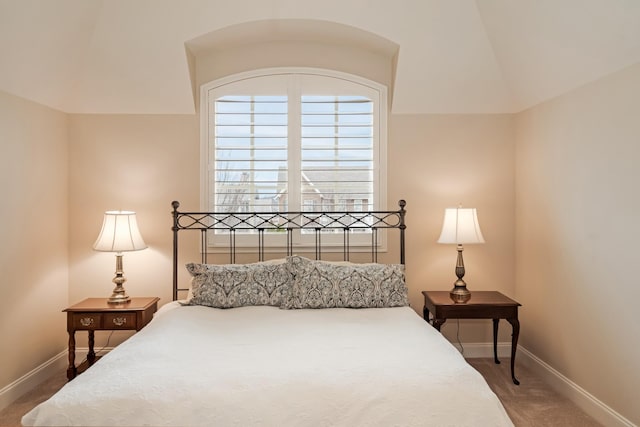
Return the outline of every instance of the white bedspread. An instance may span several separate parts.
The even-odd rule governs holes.
[[[271,307],[248,307],[223,310],[197,306],[180,307],[173,303],[161,310],[147,327],[119,346],[23,418],[23,425],[55,426],[362,426],[512,426],[511,422],[501,404],[484,380],[443,337],[409,308],[287,310]]]

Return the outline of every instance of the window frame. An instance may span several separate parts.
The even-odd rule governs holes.
[[[326,69],[298,67],[282,67],[255,70],[226,76],[201,85],[200,94],[200,211],[210,212],[212,204],[209,196],[213,194],[211,173],[215,176],[215,149],[210,142],[215,136],[215,125],[211,124],[210,108],[215,97],[211,96],[216,90],[227,85],[246,81],[250,87],[252,79],[271,76],[289,76],[294,75],[326,77],[341,80],[348,84],[361,85],[376,95],[373,99],[374,117],[373,135],[374,193],[374,211],[387,210],[387,121],[388,110],[387,97],[387,87],[377,82],[352,74]],[[300,162],[300,111],[292,108],[289,112],[289,128],[294,128],[298,135],[293,138],[299,146],[288,146],[289,157],[288,162]],[[207,252],[212,253],[224,252],[229,243],[228,237],[212,232],[207,241]],[[342,236],[323,235],[323,251],[330,252],[342,251]],[[372,243],[369,236],[353,236],[349,247],[355,252],[370,251]],[[246,253],[253,252],[256,245],[257,237],[237,235],[237,251]],[[265,241],[265,252],[279,252],[287,245],[284,236],[270,236]],[[294,237],[294,248],[304,250],[313,248],[312,235],[307,238],[297,233]],[[386,252],[386,230],[379,230],[378,239],[378,252]],[[298,191],[300,184],[289,181],[289,192]],[[294,207],[288,205],[288,211],[304,211],[304,206]]]

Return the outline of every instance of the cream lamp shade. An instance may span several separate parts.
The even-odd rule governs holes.
[[[437,243],[452,244],[473,244],[484,243],[484,239],[480,228],[477,216],[477,212],[475,208],[446,208],[441,234]]]
[[[484,243],[484,239],[479,224],[477,216],[477,212],[475,208],[458,208],[446,208],[444,218],[441,234],[437,243],[452,244],[456,244],[458,253],[455,271],[457,278],[451,291],[450,296],[453,301],[457,303],[466,303],[471,297],[471,293],[467,288],[464,280],[465,270],[462,253],[463,251],[463,244],[475,244]]]
[[[112,280],[116,285],[111,296],[107,301],[112,304],[124,304],[130,301],[130,297],[126,293],[123,284],[126,280],[123,271],[122,252],[135,251],[147,248],[138,228],[135,212],[129,211],[107,211],[104,215],[102,228],[98,237],[92,248],[97,251],[112,252],[116,252],[116,275]]]
[[[131,211],[105,211],[101,232],[92,248],[97,251],[114,252],[124,252],[141,250],[147,248],[137,226],[136,213]]]

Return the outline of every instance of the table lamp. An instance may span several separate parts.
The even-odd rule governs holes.
[[[477,212],[475,208],[459,208],[445,208],[445,212],[442,231],[437,243],[452,244],[456,244],[458,253],[455,271],[458,279],[454,282],[454,287],[450,292],[450,296],[453,301],[457,303],[462,303],[466,302],[470,299],[471,295],[463,278],[465,271],[462,254],[463,250],[463,244],[473,244],[484,243],[484,239],[481,232],[477,216]]]
[[[123,274],[122,252],[142,250],[147,247],[138,229],[135,212],[127,211],[105,211],[101,232],[92,248],[97,251],[112,252],[116,252],[116,275],[112,280],[116,285],[110,298],[108,299],[108,303],[115,304],[124,303],[130,301],[130,297],[126,293],[123,284],[126,280]]]

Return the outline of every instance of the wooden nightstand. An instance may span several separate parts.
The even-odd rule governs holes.
[[[75,332],[81,330],[88,330],[88,338],[89,350],[87,356],[87,365],[91,366],[96,360],[96,355],[94,351],[94,330],[133,330],[138,331],[150,322],[157,309],[159,298],[154,297],[131,298],[128,303],[120,304],[109,304],[106,298],[89,298],[63,310],[67,315],[67,329],[69,336],[68,350],[69,354],[69,366],[67,372],[67,377],[70,382],[77,375],[79,367],[75,367]]]
[[[471,299],[465,303],[454,303],[449,296],[449,291],[423,291],[424,301],[423,318],[429,322],[429,312],[432,316],[432,325],[439,331],[448,318],[461,319],[493,319],[493,338],[495,363],[500,364],[497,355],[497,346],[498,324],[500,319],[506,319],[512,326],[511,371],[512,379],[515,384],[520,385],[514,374],[514,365],[520,326],[518,318],[518,307],[522,305],[497,291],[475,291],[471,293]]]

